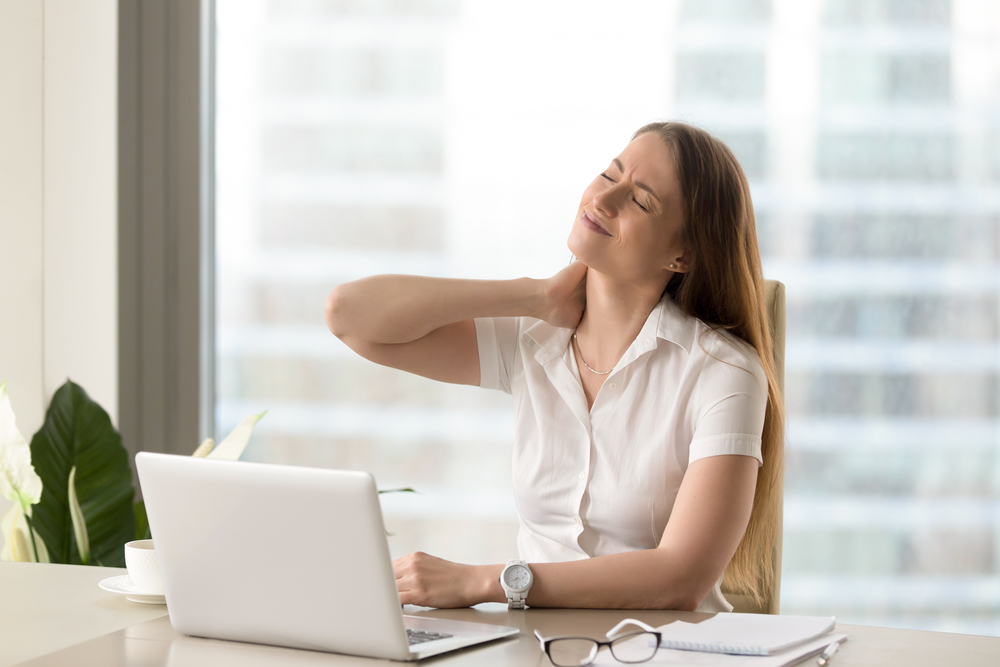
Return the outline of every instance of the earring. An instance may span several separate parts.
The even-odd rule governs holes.
[[[669,268],[673,269],[677,269],[678,268],[676,264],[674,263],[670,263],[669,266]]]

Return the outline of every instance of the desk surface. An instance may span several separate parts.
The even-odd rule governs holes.
[[[26,662],[32,667],[66,665],[71,650],[75,664],[128,665],[240,666],[273,665],[395,665],[406,664],[346,656],[195,638],[178,634],[170,626],[165,607],[136,604],[96,587],[101,579],[123,573],[119,570],[78,566],[0,563],[0,667]],[[709,617],[703,614],[663,611],[569,610],[532,609],[508,612],[504,605],[486,604],[472,609],[434,610],[407,607],[406,613],[519,627],[522,635],[436,657],[418,664],[496,666],[529,665],[543,667],[550,665],[531,633],[536,627],[544,634],[587,634],[598,637],[628,615],[658,626],[677,619],[696,620]],[[1000,638],[839,624],[836,630],[850,635],[831,663],[835,667],[936,667],[943,665],[996,667],[1000,662]],[[815,665],[814,659],[801,664]]]

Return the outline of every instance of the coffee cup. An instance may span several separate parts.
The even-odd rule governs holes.
[[[137,540],[125,543],[125,560],[130,579],[138,590],[137,593],[149,595],[162,595],[164,592],[152,540]]]

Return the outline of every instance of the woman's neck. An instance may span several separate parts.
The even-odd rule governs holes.
[[[595,368],[611,368],[615,366],[641,330],[649,315],[660,299],[663,289],[662,285],[637,285],[616,281],[590,268],[587,275],[586,292],[586,308],[577,330],[577,342],[587,362]]]

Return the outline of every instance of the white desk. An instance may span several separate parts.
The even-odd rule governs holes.
[[[165,607],[136,604],[97,588],[99,580],[125,571],[81,566],[0,563],[0,667],[27,662],[32,667],[69,665],[66,649],[75,644],[73,664],[107,666],[156,666],[211,667],[272,665],[305,666],[361,666],[405,664],[346,656],[195,638],[178,634],[170,626]],[[539,609],[509,612],[503,605],[489,604],[470,609],[450,610],[406,609],[410,613],[514,626],[523,630],[520,636],[430,659],[423,664],[485,667],[518,666],[549,667],[531,632],[537,627],[544,634],[584,634],[599,637],[621,619],[630,615],[657,626],[677,619],[696,620],[707,615],[665,611],[568,610]],[[1000,663],[1000,638],[846,625],[838,625],[837,630],[850,636],[831,662],[832,667],[997,667]],[[815,665],[814,659],[801,664]]]

